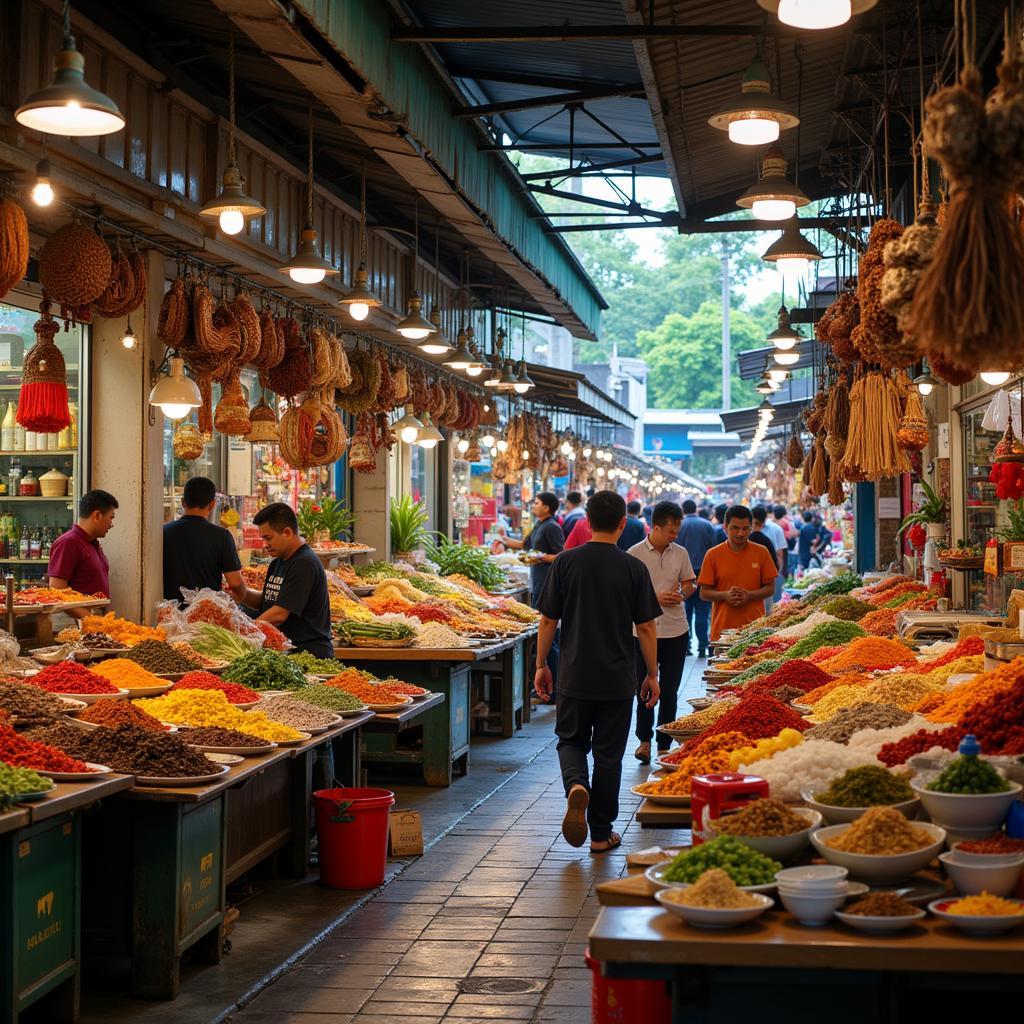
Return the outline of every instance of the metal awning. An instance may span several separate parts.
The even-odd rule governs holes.
[[[573,415],[598,419],[610,424],[632,430],[637,419],[630,411],[595,388],[583,374],[539,364],[527,363],[528,374],[537,387],[528,394],[528,400],[535,405],[549,405]]]
[[[744,380],[754,380],[760,377],[765,368],[780,368],[772,359],[774,349],[772,345],[748,350],[737,353],[736,358],[740,378]],[[783,368],[792,371],[810,368],[814,365],[815,354],[820,362],[821,356],[820,349],[816,352],[815,347],[818,343],[812,339],[805,339],[797,344],[791,351],[798,352],[800,357],[797,363]]]
[[[725,431],[735,431],[743,440],[752,437],[757,427],[759,419],[758,406],[721,413],[721,417]],[[780,427],[795,424],[804,410],[811,404],[810,399],[802,398],[780,403],[773,406],[775,414],[771,424],[771,431],[777,431]]]

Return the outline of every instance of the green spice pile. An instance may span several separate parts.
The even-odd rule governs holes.
[[[867,765],[851,769],[835,780],[823,791],[815,794],[815,801],[829,806],[858,808],[890,805],[914,799],[914,793],[906,779],[891,772],[887,769],[876,765]]]
[[[323,728],[337,723],[337,717],[333,712],[314,706],[294,697],[286,695],[278,695],[264,698],[258,706],[259,711],[275,721],[299,730]]]
[[[862,586],[863,582],[861,577],[852,573],[843,573],[828,581],[815,586],[805,600],[810,603],[815,603],[830,596],[846,594]]]
[[[855,639],[867,635],[856,623],[837,619],[817,625],[810,633],[787,650],[785,659],[805,658],[814,653],[820,648],[845,645]]]
[[[926,788],[933,791],[954,794],[981,794],[1003,792],[1011,788],[1009,782],[1004,778],[987,762],[975,755],[967,755],[955,759],[944,769],[936,780],[927,784]]]
[[[855,733],[868,729],[886,729],[904,725],[913,717],[911,713],[891,704],[860,703],[848,708],[843,708],[827,721],[808,730],[806,734],[807,738],[821,739],[846,744]]]
[[[722,835],[711,841],[681,852],[664,873],[665,880],[680,883],[695,883],[705,870],[720,867],[737,885],[744,886],[772,884],[776,872],[782,868],[780,863],[753,849],[731,835]]]
[[[8,806],[14,799],[24,794],[36,793],[49,790],[55,785],[52,779],[41,775],[31,769],[20,767],[14,767],[0,760],[0,808]]]
[[[196,747],[237,747],[242,748],[263,747],[268,745],[268,741],[261,738],[238,730],[219,727],[200,727],[188,729],[181,733],[182,737],[189,746]]]
[[[918,914],[918,908],[893,892],[879,892],[870,894],[844,908],[844,913],[862,916],[888,917],[911,916]]]
[[[748,648],[756,646],[773,634],[773,629],[762,627],[744,635],[744,637],[726,651],[726,656],[730,659],[736,659],[745,653]]]
[[[320,683],[304,686],[292,692],[292,697],[297,701],[333,712],[352,711],[363,708],[364,704],[359,698],[348,692],[339,688]]]
[[[822,603],[820,607],[820,611],[841,620],[857,621],[870,612],[876,610],[874,606],[870,604],[847,595],[840,595]]]
[[[244,685],[256,690],[290,690],[305,686],[307,682],[306,676],[301,666],[291,658],[273,651],[264,649],[250,650],[250,652],[234,661],[222,675],[222,679]]]
[[[316,675],[328,675],[332,677],[340,671],[342,666],[335,658],[319,658],[306,651],[302,651],[297,653],[289,655],[289,660],[299,665],[305,673]]]
[[[736,812],[714,820],[713,827],[716,832],[732,836],[773,837],[791,835],[809,828],[810,824],[807,819],[796,813],[781,801],[773,798],[760,798],[752,801]]]
[[[176,735],[152,732],[129,725],[123,725],[114,730],[103,728],[86,733],[81,744],[81,759],[105,765],[119,773],[143,776],[177,778],[212,775],[219,767]]]
[[[37,687],[17,682],[0,682],[0,710],[6,711],[11,717],[11,724],[16,728],[25,728],[48,723],[56,716],[63,714],[68,707],[56,696]]]
[[[747,669],[731,679],[729,686],[742,686],[754,679],[773,673],[783,664],[783,658],[769,658]]]
[[[153,673],[171,673],[188,672],[196,668],[195,664],[173,648],[170,644],[157,640],[150,639],[141,641],[121,656],[134,662]]]

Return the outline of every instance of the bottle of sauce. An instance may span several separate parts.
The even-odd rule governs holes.
[[[10,451],[14,449],[15,413],[15,406],[13,401],[8,403],[7,409],[0,428],[0,448],[4,451]]]
[[[14,439],[13,450],[18,451],[26,451],[26,431],[24,427],[16,421],[14,429]],[[17,404],[15,407],[15,416],[17,416]]]

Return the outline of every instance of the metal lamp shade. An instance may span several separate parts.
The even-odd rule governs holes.
[[[748,69],[739,92],[708,119],[708,123],[714,128],[728,132],[731,140],[744,145],[764,145],[775,141],[781,131],[795,127],[800,120],[793,107],[772,93],[768,71],[761,58],[757,56]]]

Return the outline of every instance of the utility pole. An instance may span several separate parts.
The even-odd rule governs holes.
[[[731,407],[730,306],[730,289],[729,256],[724,254],[721,258],[722,268],[722,310],[723,316],[722,339],[722,411],[729,411]]]

